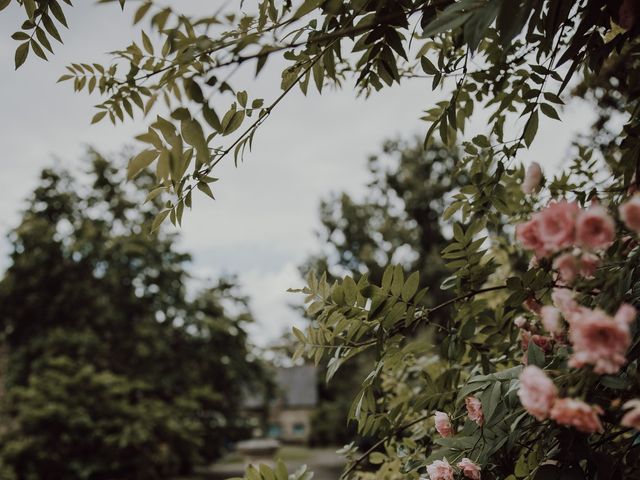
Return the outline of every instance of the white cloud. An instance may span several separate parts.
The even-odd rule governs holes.
[[[240,282],[248,292],[252,293],[250,306],[257,320],[256,324],[250,330],[254,342],[263,347],[268,343],[291,331],[292,326],[302,327],[305,322],[298,313],[293,310],[292,306],[302,306],[303,295],[287,292],[287,288],[303,286],[303,282],[294,263],[286,263],[277,271],[263,271],[256,269],[243,272],[239,278]]]

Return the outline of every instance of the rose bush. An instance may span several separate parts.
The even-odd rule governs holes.
[[[523,169],[513,169],[495,181],[481,175],[484,185],[493,181],[511,195],[520,190],[522,196],[500,215],[514,225],[512,241],[506,228],[503,238],[490,236],[497,228],[485,217],[472,216],[453,225],[453,239],[442,255],[456,271],[450,281],[459,296],[429,309],[418,306],[425,291],[417,291],[417,276],[405,277],[400,267],[389,267],[379,285],[371,285],[365,276],[329,284],[322,278],[310,277],[305,292],[309,312],[316,320],[305,332],[295,331],[303,344],[297,353],[319,361],[327,355],[332,376],[342,363],[366,349],[376,349],[378,361],[355,401],[351,413],[363,434],[382,431],[382,440],[367,452],[346,451],[352,460],[346,474],[369,479],[367,470],[376,472],[372,478],[421,478],[435,480],[455,478],[633,478],[640,464],[640,399],[638,367],[640,340],[636,308],[640,295],[637,266],[640,248],[633,218],[637,199],[618,177],[596,187],[588,198],[574,194],[567,179],[579,172],[562,173],[540,189],[523,187]],[[429,315],[453,305],[448,322],[430,323]],[[465,188],[470,202],[484,194],[480,184]],[[420,333],[425,324],[430,334]]]

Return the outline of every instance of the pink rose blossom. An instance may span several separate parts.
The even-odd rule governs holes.
[[[529,221],[516,226],[516,238],[522,245],[525,249],[533,251],[537,257],[545,257],[549,253],[545,248],[545,244],[540,235],[539,224],[539,215],[534,215]]]
[[[556,400],[550,412],[550,417],[558,423],[562,425],[571,426],[582,432],[586,433],[603,432],[603,427],[598,416],[604,412],[599,406],[590,405],[580,400],[572,398],[565,398]]]
[[[548,418],[550,410],[557,397],[558,392],[554,384],[541,369],[535,366],[528,366],[520,373],[520,388],[518,391],[518,395],[523,406],[527,412],[541,421]]]
[[[615,233],[615,225],[613,220],[605,208],[599,205],[593,205],[587,210],[581,211],[576,222],[576,243],[581,246],[588,249],[602,249],[610,246],[614,239]]]
[[[552,300],[555,307],[559,309],[562,314],[566,317],[570,314],[579,310],[581,308],[577,303],[574,298],[575,293],[571,290],[563,288],[555,288],[552,292]]]
[[[600,263],[600,259],[598,256],[588,252],[584,252],[580,258],[579,267],[579,273],[584,277],[588,279],[594,277],[596,270]]]
[[[465,397],[465,403],[468,414],[468,418],[476,423],[480,426],[482,426],[484,422],[484,416],[481,402],[477,397],[473,396]]]
[[[526,352],[528,350],[529,342],[532,341],[545,352],[549,352],[552,348],[552,344],[553,340],[549,337],[537,334],[532,334],[526,330],[521,330],[521,346],[522,350]]]
[[[576,368],[592,365],[595,373],[602,374],[615,374],[626,362],[625,354],[631,343],[629,325],[624,321],[618,321],[599,309],[594,310],[585,309],[580,313],[573,314],[568,318],[570,325],[569,338],[573,346],[574,351],[569,361],[569,366]],[[618,315],[626,320],[629,316],[626,308]]]
[[[430,480],[454,480],[454,471],[452,467],[448,462],[446,458],[443,458],[443,460],[436,460],[431,464],[427,466],[427,472]]]
[[[576,257],[570,253],[564,253],[556,258],[553,263],[553,268],[557,270],[560,280],[567,284],[571,284],[575,279],[578,273],[578,263]]]
[[[640,195],[636,194],[630,199],[619,207],[619,213],[622,220],[629,229],[637,233],[640,233]]]
[[[560,311],[555,307],[547,305],[541,308],[541,321],[545,329],[550,333],[554,335],[561,335],[563,332],[560,316]]]
[[[624,325],[624,324],[629,325],[633,323],[636,319],[637,315],[637,310],[631,304],[623,303],[618,309],[614,317],[614,320]]]
[[[545,249],[549,251],[557,251],[570,246],[574,243],[576,218],[580,210],[578,204],[571,202],[563,201],[557,202],[552,202],[545,208],[539,212],[539,223],[538,230]]]
[[[624,404],[624,408],[629,410],[623,417],[620,422],[621,426],[633,428],[640,431],[640,399],[634,399],[628,401]]]
[[[480,480],[481,476],[481,467],[466,457],[461,459],[461,460],[457,465],[462,471],[465,477],[474,480]]]
[[[514,319],[514,324],[520,329],[524,329],[528,324],[527,320],[522,316],[519,316]]]
[[[538,188],[542,179],[542,170],[540,166],[537,162],[532,162],[530,166],[527,169],[521,188],[524,194],[530,194],[535,192]]]
[[[449,437],[453,436],[454,432],[453,428],[448,415],[446,413],[439,411],[435,411],[435,427],[439,434],[444,437]]]

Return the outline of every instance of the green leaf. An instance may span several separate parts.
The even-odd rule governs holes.
[[[127,170],[127,177],[130,181],[145,168],[151,164],[158,156],[159,152],[155,150],[144,150],[130,160]]]
[[[207,163],[209,158],[208,145],[202,127],[198,121],[191,119],[186,119],[181,122],[181,133],[186,143],[196,148],[198,162],[202,164]]]
[[[144,17],[152,5],[151,2],[145,2],[136,10],[133,21],[134,25],[140,22]]]
[[[544,114],[548,117],[556,120],[560,120],[560,118],[554,107],[553,107],[549,104],[541,103],[540,108],[543,114]]]
[[[490,391],[488,396],[484,396],[483,400],[485,399],[487,400],[485,404],[483,404],[483,410],[485,417],[485,421],[489,423],[497,407],[501,400],[501,382],[500,381],[494,383]]]
[[[426,74],[433,75],[437,74],[440,72],[437,68],[426,56],[422,56],[420,60],[421,62],[421,66],[423,70]]]
[[[530,147],[536,135],[538,128],[538,114],[535,110],[530,116],[528,120],[524,130],[523,137],[527,147]]]
[[[41,27],[37,27],[36,30],[36,36],[38,40],[42,45],[43,46],[53,54],[53,50],[51,45],[47,37],[45,32]]]
[[[535,344],[532,339],[529,343],[527,351],[527,357],[528,365],[539,366],[537,367],[543,368],[545,363],[545,358],[544,351],[536,344]]]
[[[35,12],[37,8],[37,4],[36,4],[35,0],[23,0],[23,5],[29,19],[33,19],[34,17]]]
[[[223,118],[222,123],[222,131],[223,135],[229,135],[240,127],[244,121],[245,113],[243,110],[237,111],[233,108],[227,112]]]
[[[43,50],[40,46],[36,41],[32,39],[30,43],[31,47],[31,48],[36,55],[41,58],[45,60],[48,60]]]
[[[447,8],[430,23],[426,27],[423,31],[423,37],[429,37],[452,30],[464,24],[471,16],[473,12],[460,12],[466,7],[476,2],[468,0],[462,0],[451,5]]]
[[[106,116],[107,112],[108,111],[104,110],[96,113],[93,117],[91,121],[91,125],[92,124],[98,123],[101,120]]]
[[[20,31],[18,31],[11,35],[11,38],[17,41],[22,41],[31,39],[30,38],[30,37],[26,32]]]
[[[151,232],[155,232],[161,225],[164,220],[166,219],[169,214],[171,210],[167,209],[157,214],[153,221],[151,228]]]
[[[27,58],[29,51],[29,42],[25,42],[18,46],[15,52],[15,67],[16,71],[21,65],[23,65]]]
[[[317,8],[318,8],[321,2],[320,0],[305,0],[303,3],[296,11],[293,15],[293,18],[296,19],[300,18],[308,14]]]
[[[563,105],[564,101],[557,95],[550,92],[545,92],[544,94],[544,98],[548,101],[558,104]]]
[[[143,46],[147,52],[151,55],[155,54],[154,53],[154,48],[152,43],[150,39],[147,34],[143,31],[142,30],[141,34]]]
[[[516,463],[514,471],[515,475],[519,478],[523,478],[529,475],[529,470],[526,455],[523,455],[519,457]]]
[[[64,27],[68,28],[67,22],[62,9],[56,0],[49,0],[48,6],[50,10],[53,15]]]
[[[49,16],[44,16],[40,18],[42,18],[42,22],[44,26],[46,31],[54,38],[59,42],[62,43],[62,40],[60,35],[56,27],[53,22]]]
[[[413,297],[417,291],[419,286],[419,272],[413,272],[409,277],[405,283],[401,292],[401,296],[404,301],[409,302]]]
[[[212,191],[210,187],[207,183],[203,182],[198,182],[197,184],[197,188],[211,198],[215,200],[215,198]]]

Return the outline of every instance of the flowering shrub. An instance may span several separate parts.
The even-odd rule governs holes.
[[[400,266],[388,267],[379,285],[370,284],[366,275],[357,279],[348,276],[331,285],[323,278],[309,277],[304,292],[313,323],[305,332],[295,331],[302,344],[297,353],[319,362],[328,358],[329,380],[352,356],[374,348],[377,360],[350,410],[361,434],[378,436],[380,440],[369,450],[359,453],[353,444],[343,450],[350,461],[344,477],[372,478],[457,479],[633,478],[640,464],[640,397],[638,367],[640,348],[636,308],[639,298],[637,263],[640,247],[636,242],[639,198],[619,177],[583,185],[594,193],[588,196],[575,192],[568,180],[581,174],[576,166],[545,183],[539,166],[505,172],[495,179],[489,171],[461,190],[470,205],[486,195],[485,186],[501,187],[505,196],[518,196],[510,203],[501,198],[486,198],[499,215],[462,215],[452,224],[453,238],[442,254],[456,273],[442,285],[456,291],[455,298],[428,308],[420,303],[426,292],[415,273],[406,278]],[[432,324],[433,313],[449,309],[449,320]],[[507,218],[516,228],[497,228],[497,220]]]
[[[640,377],[637,370],[640,347],[635,306],[639,299],[637,262],[640,248],[636,242],[640,199],[614,178],[587,199],[573,193],[564,174],[543,186],[539,168],[529,168],[523,180],[522,170],[510,171],[494,182],[511,195],[519,191],[522,196],[501,212],[515,224],[514,243],[486,217],[468,216],[453,225],[453,239],[442,255],[456,271],[450,282],[458,295],[443,304],[428,308],[419,303],[426,290],[418,290],[419,280],[415,274],[405,278],[401,267],[388,267],[380,285],[371,285],[365,275],[357,280],[349,277],[332,285],[312,276],[303,291],[314,323],[305,332],[295,331],[302,344],[297,354],[320,360],[328,356],[331,377],[346,360],[367,349],[375,349],[378,360],[355,401],[350,415],[358,422],[360,434],[378,434],[382,439],[369,451],[357,454],[354,447],[345,451],[352,461],[345,474],[368,478],[418,478],[436,480],[476,478],[632,478],[640,464]],[[432,325],[428,318],[436,311],[452,307],[450,321]],[[470,203],[483,194],[480,183],[463,189]],[[430,335],[416,333],[421,325],[430,325]],[[491,237],[492,230],[506,236]],[[374,477],[365,472],[374,468]]]

